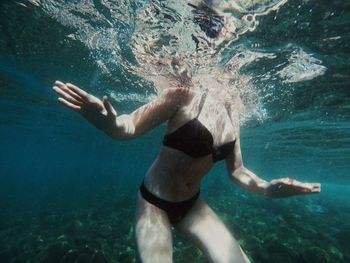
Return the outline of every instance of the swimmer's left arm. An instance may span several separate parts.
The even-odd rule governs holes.
[[[289,178],[285,178],[275,179],[270,181],[266,181],[256,175],[248,169],[244,167],[241,152],[239,136],[236,140],[235,148],[233,152],[226,158],[226,162],[229,175],[231,180],[236,184],[246,190],[271,198],[279,198],[292,196],[297,195],[320,193],[320,183],[305,183]]]
[[[233,182],[244,189],[261,195],[265,195],[265,192],[268,185],[268,182],[262,179],[246,168],[244,167],[242,157],[240,145],[240,140],[238,135],[236,139],[234,151],[228,155],[226,159],[226,163],[229,176],[232,182]]]

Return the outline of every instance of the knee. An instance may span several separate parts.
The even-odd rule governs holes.
[[[172,263],[172,241],[171,232],[167,228],[163,227],[157,228],[147,225],[140,224],[136,224],[135,229],[135,236],[139,261],[143,263]]]
[[[143,263],[172,263],[172,242],[171,238],[165,237],[146,238],[143,236],[136,236],[136,240],[138,256],[139,260]],[[156,232],[154,235],[156,236]]]
[[[225,236],[221,238],[220,242],[217,241],[215,245],[208,252],[208,256],[209,262],[216,263],[245,263],[249,262],[246,257],[244,253],[240,247],[238,243],[232,236],[226,235]]]

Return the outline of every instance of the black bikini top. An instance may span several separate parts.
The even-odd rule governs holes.
[[[234,149],[235,141],[231,141],[224,144],[220,146],[213,146],[213,137],[209,130],[197,119],[199,115],[203,106],[206,95],[201,98],[201,100],[198,113],[196,117],[183,125],[173,132],[165,135],[163,141],[163,145],[172,148],[179,150],[192,157],[198,158],[199,157],[203,157],[211,154],[214,162],[225,159]]]

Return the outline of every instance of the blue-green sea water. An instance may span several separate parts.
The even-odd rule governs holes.
[[[136,1],[78,0],[70,1],[48,0],[2,0],[0,4],[0,239],[0,262],[137,262],[133,232],[133,221],[135,202],[139,184],[158,152],[165,125],[133,141],[123,142],[113,141],[87,123],[83,118],[58,104],[56,96],[51,88],[56,79],[72,82],[98,96],[109,95],[119,113],[128,113],[153,98],[156,94],[152,81],[134,69],[150,70],[137,48],[153,43],[157,35],[157,46],[167,46],[166,50],[153,50],[149,56],[171,56],[176,51],[183,54],[193,53],[191,64],[196,60],[201,68],[224,68],[230,79],[230,85],[239,87],[246,109],[242,117],[241,140],[244,161],[246,166],[265,180],[288,176],[302,181],[321,182],[322,194],[277,200],[269,200],[244,191],[229,182],[224,163],[218,164],[203,181],[201,189],[202,196],[227,225],[253,262],[291,262],[295,263],[334,262],[350,262],[350,2],[342,0],[235,1],[246,10],[245,14],[234,11],[229,14],[234,19],[233,40],[201,48],[209,52],[193,51],[196,43],[190,36],[200,34],[200,30],[185,17],[188,7],[185,1]],[[174,262],[205,262],[205,258],[198,249],[174,231]]]

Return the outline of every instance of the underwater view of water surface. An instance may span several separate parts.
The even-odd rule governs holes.
[[[202,182],[201,195],[229,228],[252,262],[312,263],[317,262],[350,262],[350,2],[337,0],[240,0],[232,1],[134,0],[22,0],[10,1],[2,0],[0,4],[0,207],[0,262],[138,262],[133,227],[137,193],[144,176],[160,149],[165,128],[165,124],[132,141],[114,141],[96,129],[77,114],[60,105],[52,88],[56,79],[76,84],[97,97],[108,95],[118,114],[128,113],[155,98],[160,91],[175,82],[177,76],[165,62],[174,58],[186,62],[194,81],[207,90],[215,87],[217,83],[239,93],[244,105],[241,115],[241,145],[245,166],[266,180],[288,177],[307,182],[319,182],[323,186],[320,194],[278,199],[268,199],[243,190],[229,182],[224,161],[219,163]],[[207,262],[202,252],[174,229],[174,263]]]

